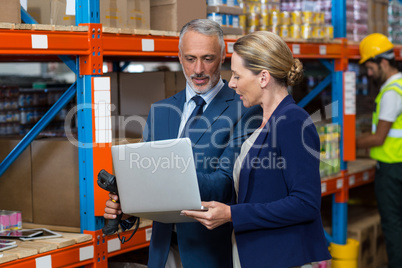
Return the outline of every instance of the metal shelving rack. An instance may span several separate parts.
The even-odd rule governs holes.
[[[106,192],[96,186],[97,173],[102,169],[112,172],[111,149],[111,129],[100,129],[95,122],[100,113],[110,116],[107,106],[100,110],[100,106],[96,101],[98,91],[110,92],[110,87],[102,75],[103,57],[115,57],[123,59],[141,57],[176,57],[178,52],[178,37],[164,32],[152,31],[148,34],[118,33],[104,33],[103,28],[99,21],[99,0],[84,1],[76,0],[76,24],[80,26],[49,29],[42,25],[27,24],[13,25],[0,30],[0,54],[5,59],[23,58],[40,61],[57,55],[77,74],[77,80],[21,141],[0,165],[0,176],[53,118],[73,97],[77,97],[80,193],[81,231],[93,235],[92,241],[8,263],[0,267],[35,267],[35,258],[48,254],[52,256],[53,267],[70,266],[107,267],[108,257],[148,246],[151,228],[143,228],[128,242],[122,245],[116,235],[103,237],[101,231],[104,222],[103,217],[104,204],[108,197]],[[338,104],[333,106],[333,115],[340,111],[341,116],[333,116],[333,122],[342,125],[340,146],[341,158],[341,173],[337,176],[322,180],[322,195],[333,195],[333,210],[332,235],[327,234],[327,240],[339,244],[346,244],[347,210],[348,192],[350,188],[373,182],[374,176],[374,168],[353,173],[347,171],[347,161],[355,160],[355,115],[344,115],[343,99],[344,93],[343,78],[349,59],[359,59],[358,44],[349,45],[346,39],[346,1],[333,0],[333,21],[336,40],[332,42],[287,42],[296,57],[303,59],[319,59],[326,68],[332,73],[311,91],[298,105],[304,106],[330,84],[332,84],[332,100]],[[93,252],[93,258],[81,261],[79,256],[82,249],[89,247]],[[235,37],[225,39],[227,47],[227,57],[231,56]],[[21,15],[25,22],[35,23],[24,10]],[[402,50],[398,48],[397,55],[401,55]]]

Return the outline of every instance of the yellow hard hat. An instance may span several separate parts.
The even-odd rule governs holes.
[[[393,45],[385,35],[378,33],[374,33],[367,36],[360,42],[360,46],[359,47],[361,59],[358,64],[361,64],[372,58],[390,50],[394,47]]]

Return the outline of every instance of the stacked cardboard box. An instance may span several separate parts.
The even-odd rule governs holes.
[[[76,227],[80,227],[80,220],[78,166],[78,149],[73,145],[64,139],[51,139],[49,140],[35,140],[10,167],[1,177],[0,184],[0,209],[17,210],[22,211],[22,221],[30,223]],[[17,145],[19,140],[13,139],[0,139],[1,160]]]
[[[112,103],[116,108],[113,112],[112,120],[113,130],[113,137],[118,138],[138,138],[142,137],[143,128],[144,128],[148,113],[152,104],[165,98],[165,91],[169,92],[175,87],[174,82],[175,81],[173,72],[148,72],[146,73],[118,73],[120,74],[111,73],[111,81]],[[107,76],[110,74],[104,74]]]
[[[80,197],[78,155],[78,148],[67,139],[57,138],[42,139],[35,140],[10,167],[0,178],[0,209],[13,210],[22,211],[22,223],[30,223],[53,226],[53,228],[80,228]],[[13,139],[0,139],[0,161],[18,144],[19,140]],[[119,144],[140,142],[138,139],[125,139],[121,140],[114,140],[112,144]]]
[[[358,260],[358,268],[376,268],[374,258],[376,248],[375,243],[375,233],[374,235],[376,223],[370,218],[366,217],[362,220],[348,224],[348,228],[347,233],[348,233],[348,237],[357,240],[360,244]]]
[[[76,227],[80,227],[80,206],[79,183],[78,158],[78,148],[67,140],[62,138],[56,139],[45,139],[35,140],[31,145],[31,157],[32,171],[31,175],[32,181],[32,198],[33,222],[37,224]]]
[[[348,238],[352,238],[360,242],[359,254],[358,261],[358,268],[376,268],[386,264],[387,260],[384,238],[381,229],[380,217],[378,212],[374,212],[363,215],[358,219],[350,221],[348,225],[347,232]]]
[[[151,0],[151,29],[156,30],[174,31],[178,32],[188,22],[194,19],[206,18],[206,2],[197,0]]]
[[[20,1],[18,0],[0,0],[0,7],[1,5],[0,12],[0,22],[19,23],[21,23],[21,16]]]
[[[144,29],[146,30],[150,29],[150,4],[149,0],[102,0],[100,3],[100,23],[107,27],[126,28]],[[75,16],[66,14],[66,0],[51,0],[49,5],[49,1],[33,0],[28,0],[28,12],[38,23],[43,24],[66,25],[75,25]]]
[[[153,30],[178,31],[189,21],[193,19],[206,18],[207,11],[205,2],[197,0],[101,0],[100,3],[100,23],[104,26],[118,28],[130,28],[146,30],[153,29]],[[28,0],[28,12],[38,23],[43,24],[68,25],[75,25],[75,16],[66,14],[66,0],[52,0],[48,1],[34,0]],[[20,15],[19,8],[19,0],[10,1],[0,0],[6,2],[9,7],[11,2],[18,3],[18,15]],[[9,17],[14,13],[7,12]],[[6,19],[10,22],[17,22],[10,19]],[[0,12],[6,11],[4,9]]]
[[[66,14],[66,0],[52,0],[48,1],[36,0],[29,0],[27,3],[27,12],[40,24],[66,25],[75,25],[75,16],[69,15]]]
[[[0,178],[0,209],[9,210],[21,211],[22,215],[22,221],[27,222],[32,222],[33,218],[32,205],[31,206],[32,199],[31,160],[31,148],[29,147],[22,152],[22,153]],[[0,139],[0,161],[3,161],[8,154],[15,148],[19,141],[18,139],[4,139]]]
[[[105,26],[120,28],[127,28],[144,29],[146,30],[150,29],[150,4],[149,0],[108,0],[106,1],[100,1],[100,22]]]

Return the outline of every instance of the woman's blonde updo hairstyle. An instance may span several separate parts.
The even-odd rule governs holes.
[[[257,31],[249,34],[238,39],[234,45],[234,50],[243,60],[245,67],[257,75],[263,70],[267,70],[276,81],[282,85],[287,86],[292,86],[297,84],[303,79],[303,65],[299,60],[294,58],[291,51],[286,43],[277,35],[271,32],[263,31]]]

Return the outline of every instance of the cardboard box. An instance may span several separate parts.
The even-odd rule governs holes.
[[[155,30],[159,30],[174,31],[179,32],[184,25],[188,22],[194,19],[201,19],[206,18],[207,12],[207,6],[205,1],[195,0],[151,0],[151,29]]]
[[[115,139],[112,141],[112,145],[120,145],[134,143],[142,142],[142,139],[136,138],[132,139],[130,138],[126,138],[124,139]]]
[[[79,183],[78,154],[78,148],[65,139],[53,139],[34,140],[31,145],[32,151],[32,194],[33,216],[33,222],[37,224],[52,225],[74,227],[80,227],[80,206]]]
[[[150,19],[151,21],[150,12],[150,1],[148,0],[127,0],[127,6],[128,4],[127,10],[128,14],[127,15],[127,27],[130,28],[139,29],[143,29],[147,30],[150,29]]]
[[[109,0],[105,1],[99,1],[100,3],[100,23],[106,26],[119,28],[123,28],[126,27],[127,21],[127,0]]]
[[[0,22],[19,23],[21,23],[21,14],[20,1],[18,0],[0,0],[0,7],[1,5],[0,12]]]
[[[105,26],[120,28],[150,29],[150,4],[149,0],[106,0],[104,1],[100,1],[100,22]]]
[[[184,88],[185,87],[179,88],[178,89],[176,82],[177,82],[177,78],[176,78],[178,73],[181,73],[182,76],[184,74],[181,72],[177,72],[167,71],[169,72],[165,72],[165,98],[168,98],[174,95]]]
[[[133,115],[129,116],[117,115],[118,116],[113,116],[112,120],[113,128],[113,139],[121,140],[134,139],[141,139],[143,131],[146,125],[147,115]]]
[[[354,239],[360,242],[359,254],[358,259],[358,268],[375,268],[375,260],[376,242],[375,231],[376,227],[375,220],[372,215],[363,217],[356,221],[348,224],[347,231],[347,237]]]
[[[75,16],[69,15],[66,14],[66,0],[51,0],[50,5],[51,9],[50,24],[55,25],[75,25]]]
[[[67,25],[75,25],[75,16],[66,15],[66,0],[52,0],[48,1],[38,0],[28,0],[27,11],[39,24]]]
[[[144,73],[120,73],[119,81],[120,87],[120,115],[125,115],[129,116],[134,115],[147,115],[150,109],[152,104],[165,98],[165,72],[146,72]]]
[[[183,71],[177,71],[176,73],[175,71],[176,77],[176,83],[175,81],[176,89],[176,93],[180,92],[180,91],[185,89],[187,81],[184,75]]]
[[[49,1],[37,0],[28,0],[27,5],[27,12],[40,24],[50,24],[51,8]]]
[[[22,215],[22,221],[27,222],[33,222],[32,197],[31,163],[31,148],[28,146],[9,168],[5,172],[0,178],[0,209],[5,210],[21,211]],[[8,154],[12,151],[19,142],[17,139],[4,139],[0,139],[0,161],[3,161]]]
[[[222,79],[227,81],[229,84],[229,82],[231,78],[232,74],[231,70],[221,70],[221,77]]]

